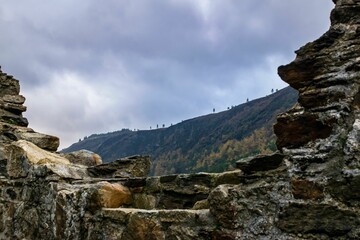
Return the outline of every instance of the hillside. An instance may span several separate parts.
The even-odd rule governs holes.
[[[152,130],[143,130],[137,131],[123,130],[106,134],[95,134],[79,142],[75,143],[62,152],[68,152],[85,149],[98,153],[105,163],[122,157],[139,154],[151,156],[152,160],[151,174],[158,175],[177,173],[187,173],[203,171],[218,172],[230,168],[239,158],[260,153],[268,153],[275,150],[275,139],[272,129],[277,114],[283,112],[293,106],[298,97],[297,91],[288,87],[268,96],[254,100],[237,106],[229,110],[199,117],[184,121],[171,127]]]

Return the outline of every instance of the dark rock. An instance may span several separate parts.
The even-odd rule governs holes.
[[[17,114],[21,114],[21,113],[26,111],[26,107],[22,105],[18,104],[9,103],[3,102],[0,101],[0,108],[1,108],[11,113]]]
[[[205,200],[208,196],[208,194],[195,193],[193,194],[187,194],[175,191],[168,191],[164,190],[163,194],[160,196],[157,208],[164,209],[192,209],[196,202],[203,200]]]
[[[160,176],[160,183],[162,183],[173,182],[177,177],[177,175],[173,174],[175,175],[170,175]]]
[[[19,81],[8,75],[4,73],[1,73],[0,76],[0,97],[4,97],[6,95],[19,95],[20,89]]]
[[[246,174],[251,174],[255,172],[273,170],[281,166],[282,163],[285,156],[279,153],[274,153],[276,154],[268,155],[259,155],[254,157],[250,157],[245,159],[242,159],[236,162],[236,167],[240,169]]]
[[[276,217],[276,209],[279,207],[281,200],[289,196],[289,190],[285,183],[279,179],[277,183],[268,184],[264,181],[259,181],[255,184],[252,184],[248,186],[234,185],[221,185],[214,189],[209,195],[208,200],[211,212],[219,225],[219,229],[227,229],[242,233],[243,239],[250,239],[261,235],[270,236],[274,228],[274,220]]]
[[[7,176],[7,166],[9,155],[9,153],[5,146],[0,145],[0,176]]]
[[[34,144],[40,148],[53,152],[54,152],[58,149],[60,142],[59,138],[54,136],[38,133],[29,128],[18,128],[13,131],[13,133],[16,137],[17,140],[25,140],[30,142]]]
[[[6,147],[6,151],[9,152],[9,157],[7,164],[7,175],[12,178],[24,178],[28,176],[30,165],[29,161],[27,159],[26,154],[23,149],[17,146],[11,145]]]
[[[295,115],[283,114],[278,117],[277,122],[274,126],[274,131],[277,136],[277,145],[280,149],[284,147],[291,148],[296,148],[301,146],[311,141],[321,138],[321,139],[329,137],[332,132],[333,127],[331,123],[324,123],[316,117],[318,116],[308,113],[300,115]]]
[[[348,4],[344,4],[340,7],[334,9],[331,14],[331,21],[332,25],[339,24],[360,24],[360,21],[358,17],[360,13],[360,4],[356,1],[349,1],[349,3]],[[339,2],[341,1],[337,1],[335,2]]]
[[[28,126],[28,122],[26,118],[23,117],[0,109],[0,121],[6,123],[23,127],[27,127]]]
[[[348,209],[341,209],[336,206],[324,204],[310,203],[291,203],[289,206],[283,209],[279,216],[279,220],[277,225],[281,230],[292,233],[300,233],[304,234],[308,233],[319,234],[324,233],[332,237],[343,236],[352,231],[356,231],[358,228],[360,223],[358,214]]]
[[[342,202],[348,205],[360,207],[360,191],[357,190],[360,189],[360,175],[353,175],[355,176],[349,175],[351,176],[346,176],[340,179],[331,179],[328,184],[326,188],[333,198],[337,199]]]
[[[135,178],[135,177],[128,180],[123,184],[126,186],[132,188],[137,188],[146,186],[146,178],[139,177]]]
[[[150,158],[147,156],[134,156],[132,157],[125,158],[108,163],[95,166],[88,168],[89,175],[93,177],[112,177],[119,178],[123,177],[127,178],[130,177],[143,177],[147,175],[150,169]]]
[[[293,179],[292,182],[292,192],[294,196],[296,199],[313,200],[318,200],[324,198],[324,188],[315,182],[307,180],[297,179]]]

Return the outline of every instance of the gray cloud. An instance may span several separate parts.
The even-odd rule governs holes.
[[[333,5],[331,0],[245,0],[241,1],[233,0],[216,1],[204,0],[141,0],[123,1],[109,0],[102,2],[94,0],[60,1],[20,0],[16,1],[4,1],[0,6],[0,27],[2,34],[0,41],[0,63],[4,70],[21,80],[23,94],[27,97],[28,111],[25,115],[29,118],[31,126],[37,130],[61,136],[63,147],[90,133],[106,132],[124,128],[134,128],[147,129],[151,126],[174,123],[197,115],[209,113],[213,107],[222,111],[228,106],[240,104],[247,98],[253,99],[269,93],[271,88],[280,88],[285,86],[277,76],[276,69],[278,65],[287,63],[294,58],[293,51],[307,42],[318,38],[329,26],[329,13]]]

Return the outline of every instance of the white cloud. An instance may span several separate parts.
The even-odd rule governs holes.
[[[0,26],[2,33],[0,40],[0,63],[5,71],[20,79],[23,93],[27,98],[28,111],[25,115],[29,117],[30,123],[35,129],[60,136],[64,146],[86,135],[126,128],[139,128],[148,129],[150,125],[173,123],[211,111],[213,107],[224,108],[270,93],[271,88],[279,88],[285,85],[277,76],[276,71],[278,65],[287,63],[294,58],[293,51],[305,43],[321,35],[329,26],[329,13],[333,2],[320,0],[214,0],[184,1],[140,0],[122,1],[110,0],[103,2],[94,0],[60,1],[19,0],[15,1],[4,1],[0,6]]]

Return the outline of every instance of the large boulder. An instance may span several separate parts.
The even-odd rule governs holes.
[[[29,172],[30,173],[37,176],[46,177],[50,175],[54,175],[61,179],[85,179],[89,177],[85,166],[71,164],[69,160],[63,157],[58,154],[49,152],[38,147],[34,144],[30,142],[23,140],[18,141],[6,146],[6,152],[9,158],[5,160],[7,165],[7,175],[13,178],[21,178],[29,176]]]
[[[69,159],[70,162],[75,164],[79,164],[87,166],[93,166],[97,165],[102,164],[102,160],[100,156],[97,154],[93,152],[86,150],[78,150],[80,151],[76,151],[68,153],[63,153],[60,155],[68,159]]]
[[[57,154],[46,151],[38,147],[34,144],[30,142],[24,140],[20,140],[14,143],[13,144],[13,145],[19,147],[23,150],[26,155],[26,157],[30,163],[35,164],[44,164],[51,163],[68,165],[70,162],[69,160]]]
[[[130,190],[126,187],[120,184],[114,183],[112,184],[108,182],[102,182],[98,183],[99,187],[97,192],[97,196],[98,206],[106,208],[118,208],[124,205],[130,205],[132,202],[132,196]]]
[[[59,138],[57,137],[41,133],[35,132],[33,129],[21,127],[17,127],[19,128],[14,129],[14,134],[18,140],[25,140],[34,144],[40,148],[41,148],[48,151],[54,152],[58,149],[60,142]]]

